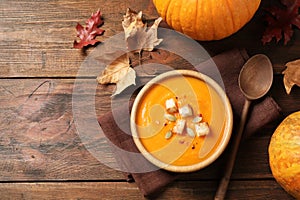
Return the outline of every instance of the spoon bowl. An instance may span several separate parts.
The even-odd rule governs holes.
[[[266,94],[269,90],[272,84],[273,80],[273,70],[272,65],[268,57],[262,54],[257,54],[247,61],[243,67],[240,73],[238,81],[241,91],[247,99],[252,100],[254,100],[260,98]]]
[[[245,97],[245,101],[242,112],[237,134],[236,134],[232,143],[232,147],[231,151],[229,155],[229,160],[226,167],[225,172],[221,180],[217,191],[215,196],[215,200],[223,200],[225,197],[227,189],[230,179],[235,160],[241,139],[247,117],[248,111],[252,100],[258,99],[264,96],[268,92],[271,87],[273,80],[273,68],[271,63],[268,57],[262,54],[257,54],[249,59],[244,65],[240,72],[238,80],[239,86],[241,91]]]

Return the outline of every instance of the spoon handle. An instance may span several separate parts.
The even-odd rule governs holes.
[[[250,100],[246,99],[244,104],[242,112],[241,119],[239,126],[238,132],[235,137],[233,142],[232,143],[232,147],[229,156],[229,160],[226,166],[224,175],[219,184],[219,186],[214,199],[217,200],[223,200],[225,197],[227,190],[234,165],[239,146],[247,117],[248,112],[251,102]]]

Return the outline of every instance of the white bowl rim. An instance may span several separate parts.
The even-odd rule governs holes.
[[[138,149],[145,158],[150,162],[156,166],[165,170],[175,172],[191,172],[199,170],[209,165],[217,159],[223,152],[227,146],[231,137],[233,124],[233,119],[232,108],[229,100],[224,90],[220,87],[218,83],[208,76],[200,72],[191,70],[172,70],[161,74],[150,80],[140,91],[134,101],[132,108],[130,120],[130,127],[133,139]],[[146,150],[139,138],[135,123],[136,119],[136,114],[139,103],[143,96],[151,86],[164,79],[174,76],[183,76],[181,75],[194,77],[199,79],[210,85],[219,95],[222,100],[225,104],[226,122],[224,129],[224,133],[219,145],[214,153],[210,157],[205,160],[195,164],[191,165],[182,166],[167,164],[159,160]]]

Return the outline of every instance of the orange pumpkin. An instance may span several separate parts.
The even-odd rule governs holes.
[[[274,177],[281,186],[289,193],[297,199],[300,199],[300,110],[288,116],[277,128],[272,136],[269,146],[269,161],[271,170]]]
[[[241,29],[253,16],[259,7],[261,0],[153,0],[155,6],[157,11],[167,24],[174,29],[187,35],[196,40],[208,41],[209,40],[218,40],[229,36]]]

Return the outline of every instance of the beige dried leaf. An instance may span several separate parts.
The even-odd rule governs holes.
[[[300,87],[300,59],[286,63],[287,68],[282,72],[284,75],[283,81],[284,83],[285,89],[288,95],[289,93],[290,95],[291,90],[294,85],[296,85]]]
[[[118,95],[119,94],[128,87],[132,85],[136,85],[136,81],[135,83],[136,77],[136,73],[134,69],[133,68],[129,68],[127,74],[120,80],[116,83],[116,90],[112,96]]]
[[[125,33],[125,37],[131,30],[135,29],[134,26],[136,26],[136,28],[141,28],[145,27],[145,25],[142,20],[142,11],[141,11],[138,13],[134,11],[129,8],[127,8],[126,13],[123,17],[122,25]]]
[[[160,44],[162,40],[157,38],[157,30],[158,26],[162,19],[163,18],[158,18],[149,29],[146,24],[143,23],[142,18],[142,12],[137,13],[127,8],[126,16],[125,14],[122,23],[125,34],[125,40],[127,45],[127,49],[131,51],[141,53],[142,50],[151,51],[155,48],[154,47]],[[114,61],[105,68],[101,75],[100,74],[97,78],[98,83],[103,84],[116,83],[116,90],[112,96],[119,94],[124,90],[131,85],[135,85],[136,73],[134,69],[130,67],[130,61],[127,53],[126,53]],[[105,58],[100,59],[109,59],[112,57],[108,52]]]
[[[127,54],[124,54],[118,58],[106,67],[100,76],[97,77],[97,79],[98,83],[102,84],[115,83],[119,82],[122,78],[126,76],[126,75],[130,69],[130,62]]]
[[[162,18],[161,17],[155,20],[154,24],[149,28],[148,28],[146,24],[143,23],[142,18],[142,10],[138,13],[130,9],[127,9],[127,11],[123,18],[122,24],[125,34],[125,42],[126,40],[128,50],[141,53],[140,52],[143,50],[147,51],[151,51],[153,50],[155,46],[159,45],[162,41],[162,39],[158,39],[157,36],[157,29],[159,24],[162,20]]]

